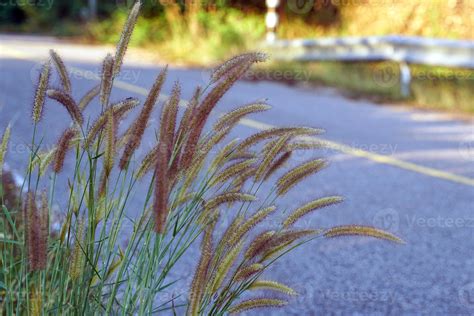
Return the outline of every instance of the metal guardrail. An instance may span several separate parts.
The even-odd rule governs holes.
[[[267,41],[266,47],[271,51],[273,59],[288,61],[392,61],[400,63],[400,77],[403,96],[408,96],[410,92],[410,86],[411,76],[408,64],[415,64],[461,68],[474,69],[474,41],[451,40],[419,37],[395,36],[373,36],[368,37],[325,38],[317,39],[275,40]]]

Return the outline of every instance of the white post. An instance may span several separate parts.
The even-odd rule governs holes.
[[[411,76],[409,65],[405,62],[403,61],[401,62],[400,63],[400,77],[401,95],[404,97],[408,97],[410,96],[410,92]]]
[[[276,39],[276,28],[278,24],[278,15],[276,11],[276,7],[277,8],[279,4],[279,0],[266,0],[267,9],[267,13],[265,19],[267,31],[266,35],[266,39],[268,43],[273,43]]]

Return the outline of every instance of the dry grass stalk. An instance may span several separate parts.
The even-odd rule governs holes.
[[[64,106],[70,115],[73,121],[80,125],[84,124],[83,123],[83,115],[81,111],[71,96],[71,95],[63,91],[52,89],[50,89],[46,91],[46,93],[50,98],[55,100]]]
[[[210,199],[206,202],[205,209],[214,209],[225,203],[246,202],[251,202],[256,200],[256,196],[250,194],[239,192],[225,192],[223,193],[218,195]]]
[[[51,59],[55,65],[56,68],[59,74],[60,79],[63,89],[65,92],[70,94],[72,92],[70,79],[66,68],[63,61],[59,55],[53,50],[52,49],[48,52],[50,52]]]
[[[287,142],[288,142],[292,134],[285,134],[279,138],[269,143],[269,145],[264,152],[264,157],[257,170],[255,176],[255,181],[259,181],[264,178],[268,171],[272,166],[275,159],[282,150]]]
[[[253,299],[246,300],[242,302],[232,306],[229,310],[230,315],[231,314],[235,314],[243,312],[249,310],[259,308],[260,308],[282,307],[288,304],[288,302],[283,300],[270,298],[255,298]]]
[[[64,131],[59,140],[54,153],[53,171],[58,174],[62,171],[66,155],[71,145],[72,140],[78,133],[75,128],[69,128]]]
[[[250,260],[254,258],[260,253],[261,253],[263,248],[271,241],[273,237],[276,233],[275,231],[265,231],[256,236],[252,242],[251,243],[245,254],[245,259]]]
[[[165,230],[167,216],[168,214],[168,203],[170,188],[168,173],[168,162],[167,155],[168,147],[166,143],[160,142],[158,149],[158,154],[155,172],[154,211],[155,217],[155,231],[158,233],[163,234]]]
[[[283,223],[283,227],[287,228],[292,225],[301,218],[306,215],[315,210],[317,210],[325,207],[343,202],[343,198],[339,196],[330,196],[314,200],[298,208],[289,215],[287,219]]]
[[[116,140],[117,124],[116,119],[112,111],[109,111],[107,116],[106,133],[106,140],[104,158],[104,163],[105,177],[108,178],[113,168],[116,150]]]
[[[252,165],[258,160],[256,159],[250,159],[239,162],[237,162],[227,167],[211,180],[210,185],[213,186],[223,183],[224,183],[230,179],[232,179],[241,174],[241,173],[246,171],[247,169],[252,168]]]
[[[295,291],[291,288],[290,287],[278,282],[269,280],[255,280],[257,281],[253,282],[249,289],[254,290],[270,290],[280,292],[287,295],[293,296],[297,295],[296,291]]]
[[[268,169],[268,170],[263,178],[263,180],[266,180],[273,175],[276,171],[282,167],[288,162],[291,157],[292,153],[291,151],[286,151],[288,152],[284,152],[280,157],[276,159],[273,163]]]
[[[251,52],[236,56],[226,61],[222,64],[212,70],[211,75],[211,83],[214,83],[228,76],[230,72],[232,72],[236,68],[243,64],[249,64],[267,61],[268,57],[265,53],[257,52]]]
[[[33,192],[28,192],[24,209],[24,220],[26,224],[26,228],[25,232],[26,236],[25,240],[28,258],[29,267],[30,271],[37,271],[46,269],[47,255],[47,236],[44,236],[45,230],[44,224],[45,216],[39,213]]]
[[[101,89],[101,85],[99,84],[98,84],[87,92],[86,93],[81,99],[79,103],[78,104],[79,109],[82,111],[86,109],[86,108],[94,98],[98,95],[99,95]]]
[[[103,62],[102,71],[101,83],[100,88],[100,101],[103,107],[107,108],[109,104],[109,100],[112,88],[113,82],[113,74],[114,60],[111,54],[108,54],[105,58]]]
[[[36,89],[32,112],[32,116],[33,122],[38,123],[41,119],[43,111],[46,91],[48,87],[51,71],[51,64],[49,59],[43,66],[40,74],[38,84]]]
[[[240,268],[236,273],[234,279],[237,281],[242,281],[247,279],[253,276],[257,273],[262,271],[264,269],[264,265],[260,263],[254,263],[250,265],[245,267]]]
[[[150,117],[159,95],[166,77],[167,71],[167,67],[165,67],[160,73],[157,77],[146,99],[142,109],[139,114],[135,121],[132,123],[130,131],[130,136],[127,143],[125,144],[125,148],[122,156],[119,163],[119,168],[124,169],[128,163],[128,162],[135,151],[140,145],[142,139]]]
[[[246,220],[244,222],[236,231],[232,236],[232,237],[229,241],[230,245],[234,245],[240,241],[241,241],[244,236],[253,228],[262,221],[268,216],[276,210],[276,206],[269,206],[258,211],[252,216]]]
[[[85,220],[86,219],[82,218],[76,221],[75,241],[70,265],[69,268],[69,277],[74,281],[78,279],[82,274],[82,268],[85,259],[84,250],[85,245],[84,244],[85,234],[84,236],[85,228]]]
[[[267,139],[274,137],[279,136],[290,133],[294,136],[301,135],[311,135],[318,134],[322,132],[322,130],[308,127],[284,127],[282,128],[272,128],[265,130],[259,132],[252,135],[241,142],[236,150],[237,152],[244,151],[249,147]]]
[[[7,150],[11,132],[11,128],[10,123],[5,130],[3,136],[2,135],[2,140],[0,146],[0,179],[2,179],[2,177],[3,167]]]
[[[229,112],[224,115],[215,123],[213,127],[215,130],[219,130],[225,127],[229,126],[233,126],[242,118],[250,114],[255,113],[262,112],[270,109],[272,107],[267,104],[262,102],[255,102],[250,104],[240,107]]]
[[[199,315],[199,309],[201,300],[204,294],[205,286],[208,276],[209,270],[209,266],[211,262],[213,254],[212,235],[215,226],[218,221],[214,220],[206,227],[204,236],[202,241],[201,250],[201,257],[192,282],[190,292],[190,301],[188,307],[188,315]]]
[[[116,103],[115,103],[108,108],[102,115],[100,115],[90,127],[83,145],[86,147],[90,146],[99,133],[105,128],[110,112],[112,112],[117,121],[120,121],[124,115],[134,108],[139,104],[138,100],[134,98],[128,98],[124,100]]]
[[[286,173],[281,177],[279,179],[277,183],[277,189],[278,195],[282,195],[286,193],[293,187],[302,180],[311,175],[319,171],[327,166],[327,162],[321,159],[315,159],[299,165]]]
[[[127,50],[129,42],[133,32],[134,27],[137,21],[138,17],[140,11],[141,1],[136,1],[129,14],[128,18],[121,35],[120,39],[118,43],[114,60],[115,60],[113,71],[113,74],[116,75],[120,71],[123,61],[123,59]]]
[[[214,279],[210,288],[211,294],[216,293],[235,262],[243,246],[243,242],[241,242],[233,248],[218,264]]]
[[[372,227],[368,226],[354,225],[345,225],[341,226],[337,226],[329,229],[324,232],[324,237],[331,238],[343,236],[351,236],[355,235],[372,237],[392,241],[398,243],[405,243],[400,238],[392,234],[382,230]]]

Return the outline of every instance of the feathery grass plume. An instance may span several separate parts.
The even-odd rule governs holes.
[[[288,286],[278,282],[269,280],[256,280],[256,281],[252,283],[249,289],[254,290],[271,290],[283,293],[287,295],[293,296],[297,295],[296,291],[294,290]]]
[[[82,111],[84,110],[97,95],[99,95],[101,89],[101,85],[99,84],[98,84],[87,92],[81,99],[78,105],[79,109]]]
[[[62,86],[65,92],[69,93],[70,95],[71,91],[71,84],[69,76],[66,68],[63,61],[59,55],[53,50],[51,49],[49,52],[52,60],[59,74]]]
[[[42,247],[45,249],[44,254],[45,262],[46,262],[47,254],[46,256],[47,251],[49,234],[49,207],[48,198],[46,190],[43,190],[41,196],[41,211],[40,215],[41,229],[40,247]]]
[[[320,209],[325,207],[343,202],[343,198],[339,196],[329,196],[314,200],[298,208],[294,211],[287,217],[283,223],[283,228],[287,228],[304,216],[315,210]]]
[[[179,195],[178,198],[174,199],[173,203],[171,205],[170,209],[174,209],[181,205],[186,203],[187,202],[195,200],[199,200],[202,202],[204,201],[197,192],[181,192],[183,193]]]
[[[265,244],[256,255],[262,255],[261,261],[264,261],[274,257],[276,255],[282,250],[297,240],[308,236],[315,235],[321,233],[321,230],[311,229],[306,230],[297,230],[285,231],[278,233],[274,235],[270,242]]]
[[[178,111],[179,101],[180,103],[181,88],[179,82],[175,82],[172,91],[170,98],[167,101],[165,107],[166,111],[165,115],[166,119],[162,121],[161,132],[169,134],[165,138],[169,139],[168,144],[169,157],[171,165],[169,167],[169,177],[171,178],[171,182],[174,183],[178,172],[179,172],[179,165],[180,153],[172,153],[178,140],[178,136],[179,135],[175,134]]]
[[[44,270],[46,267],[47,255],[46,242],[43,237],[44,229],[42,223],[42,217],[39,213],[33,192],[29,191],[27,194],[24,212],[25,213],[26,231],[26,250],[27,248],[29,267],[30,271],[35,271]]]
[[[260,210],[253,215],[249,218],[239,227],[237,229],[231,240],[229,241],[230,245],[233,245],[240,241],[247,233],[259,223],[263,221],[265,218],[276,210],[276,206],[270,206]]]
[[[254,263],[250,265],[245,267],[240,268],[236,273],[234,279],[237,281],[241,281],[245,280],[259,272],[263,270],[265,266],[259,263]]]
[[[141,163],[136,174],[136,178],[139,179],[141,178],[155,166],[157,161],[158,155],[158,150],[159,146],[158,145],[154,147],[146,154]]]
[[[226,61],[217,67],[212,70],[211,74],[210,83],[214,83],[225,77],[237,67],[244,63],[255,63],[267,61],[268,57],[265,53],[259,52],[251,52],[249,53],[245,53],[234,57]]]
[[[289,191],[292,187],[305,178],[319,171],[327,166],[327,162],[321,159],[316,159],[303,163],[287,172],[281,177],[279,179],[277,183],[277,191],[278,195],[282,195]]]
[[[248,152],[234,152],[229,155],[229,161],[235,160],[248,159],[257,158],[257,154],[256,153],[247,151]]]
[[[166,112],[167,110],[166,116],[165,127],[167,132],[171,134],[168,137],[174,141],[175,135],[174,135],[176,127],[176,123],[181,93],[181,87],[178,81],[176,81],[172,89],[171,95],[166,104]],[[173,143],[170,143],[171,147],[173,146]]]
[[[63,91],[52,89],[48,89],[46,92],[48,96],[50,98],[55,100],[64,106],[70,115],[74,122],[75,121],[77,124],[82,125],[83,123],[83,115],[81,111],[71,96],[71,95]]]
[[[272,239],[276,232],[272,230],[273,231],[266,231],[261,233],[254,238],[247,250],[244,256],[246,260],[250,260],[254,258],[255,258],[258,253],[262,252],[263,247],[265,247]]]
[[[68,149],[70,148],[72,139],[77,135],[78,131],[74,128],[67,128],[62,134],[59,140],[55,151],[53,167],[53,171],[58,174],[62,171],[64,164],[65,159]]]
[[[229,242],[232,238],[232,236],[236,231],[243,221],[245,216],[239,215],[235,217],[222,235],[217,245],[216,250],[220,254],[228,248]],[[215,256],[215,260],[214,265],[220,258],[219,256]]]
[[[201,88],[199,85],[194,91],[194,92],[191,98],[186,107],[186,109],[181,119],[176,136],[184,138],[189,132],[188,130],[195,113],[196,113],[196,110],[199,103],[199,98],[202,92]]]
[[[286,151],[288,152],[284,152],[279,158],[274,161],[272,165],[268,168],[268,170],[265,174],[263,178],[263,180],[266,180],[280,168],[285,165],[285,163],[291,158],[292,152],[290,151]]]
[[[283,300],[278,299],[266,298],[254,298],[252,299],[248,299],[230,307],[231,308],[227,311],[231,314],[236,314],[245,311],[258,308],[271,308],[282,307],[288,304],[288,302]]]
[[[240,139],[236,138],[227,143],[216,155],[211,164],[210,167],[211,170],[216,170],[227,162],[229,157],[234,151],[234,149],[239,140]]]
[[[213,220],[210,224],[207,225],[201,246],[201,256],[192,281],[191,286],[190,295],[187,314],[192,316],[199,315],[199,311],[200,303],[204,294],[204,291],[208,276],[210,264],[212,260],[213,253],[212,236],[217,220]]]
[[[127,143],[125,144],[125,148],[122,156],[119,163],[119,168],[123,170],[126,166],[131,157],[135,151],[140,145],[143,136],[150,117],[159,95],[166,77],[168,67],[165,67],[159,74],[156,79],[152,87],[149,92],[142,108],[138,116],[131,126],[130,132],[130,136]]]
[[[168,174],[168,162],[167,155],[168,147],[166,143],[160,142],[158,146],[158,154],[155,171],[155,179],[154,202],[154,206],[153,206],[155,218],[155,231],[158,233],[163,234],[165,229],[168,212],[168,205],[170,186]]]
[[[10,123],[5,130],[3,135],[2,137],[2,141],[0,145],[0,180],[2,177],[3,167],[6,154],[8,148],[8,144],[10,137],[11,132],[11,128]]]
[[[117,128],[115,118],[112,111],[109,111],[107,120],[106,129],[106,143],[104,157],[104,163],[105,177],[108,178],[113,167],[116,149],[116,134]]]
[[[117,45],[115,56],[114,60],[115,60],[113,71],[114,76],[115,75],[120,72],[120,71],[126,51],[128,47],[129,42],[133,32],[134,27],[137,21],[141,5],[141,1],[136,1],[130,12],[126,23],[122,31],[120,39]]]
[[[327,147],[327,146],[324,141],[310,140],[312,141],[300,141],[292,143],[288,143],[285,147],[285,151],[305,150],[318,149],[324,148]]]
[[[213,110],[217,103],[232,86],[245,72],[249,68],[251,64],[245,64],[245,63],[232,70],[226,78],[218,83],[206,96],[201,103],[194,118],[190,127],[191,131],[184,147],[185,154],[183,157],[183,161],[182,166],[186,169],[188,168],[194,158],[196,147],[200,138],[206,122],[212,110]]]
[[[106,125],[108,119],[108,115],[110,111],[112,111],[117,122],[121,120],[124,115],[134,108],[139,104],[138,100],[134,98],[128,98],[124,100],[113,104],[96,119],[90,128],[85,139],[84,143],[84,147],[88,147],[94,140],[97,135],[103,130]]]
[[[255,177],[255,181],[260,181],[265,175],[278,155],[281,151],[292,135],[290,134],[286,134],[277,139],[272,141],[264,152],[264,158],[258,167]]]
[[[324,237],[329,238],[344,236],[351,236],[355,235],[372,237],[376,238],[383,239],[403,244],[405,242],[398,237],[390,233],[370,226],[352,225],[345,225],[341,226],[338,226],[328,229],[323,233]]]
[[[46,91],[48,87],[51,70],[51,64],[49,59],[43,66],[39,78],[38,85],[36,89],[34,102],[32,112],[32,118],[35,123],[39,122],[42,116],[44,106],[45,98]]]
[[[221,205],[225,203],[246,202],[251,202],[256,200],[256,196],[250,194],[239,192],[224,192],[210,199],[206,202],[205,208],[208,209],[214,209]]]
[[[245,151],[249,147],[258,143],[264,140],[274,137],[283,135],[289,133],[293,134],[293,136],[302,135],[312,135],[322,133],[322,130],[308,127],[285,127],[281,128],[272,128],[265,130],[261,131],[250,136],[242,141],[239,145],[236,151]]]
[[[31,289],[30,298],[30,308],[29,315],[36,316],[41,316],[42,314],[43,304],[41,292],[40,287],[38,284],[33,284]]]
[[[243,243],[241,242],[233,248],[229,252],[218,264],[214,279],[210,288],[212,294],[216,293],[231,269],[243,247]]]
[[[85,249],[85,245],[83,244],[85,236],[84,234],[85,230],[85,220],[86,219],[82,218],[76,221],[76,225],[75,240],[72,256],[69,268],[69,275],[71,280],[75,281],[81,276],[82,272],[82,267],[84,263],[85,258],[85,254],[83,249]]]
[[[214,133],[213,133],[199,142],[197,148],[194,152],[186,152],[186,146],[182,156],[182,160],[180,161],[179,168],[183,173],[187,173],[187,170],[193,170],[194,167],[198,173],[200,169],[199,167],[204,163],[205,159],[211,150],[227,136],[230,132],[230,128],[227,128]],[[194,180],[194,178],[189,178],[190,182]],[[192,159],[189,160],[190,164],[188,165],[188,159]]]
[[[239,189],[243,187],[246,181],[253,177],[256,171],[256,167],[249,167],[249,168],[245,170],[235,178],[231,184],[232,187],[234,191]]]
[[[213,126],[214,130],[219,130],[225,127],[229,126],[233,126],[242,118],[250,114],[255,113],[262,112],[270,109],[272,107],[267,104],[262,102],[256,102],[246,105],[242,106],[231,111],[223,115]]]
[[[256,159],[248,159],[243,161],[232,164],[226,168],[218,174],[211,180],[210,185],[210,186],[214,186],[220,184],[220,183],[224,183],[230,179],[231,179],[240,174],[246,170],[252,167],[252,165],[258,160]]]
[[[107,54],[103,62],[101,81],[100,92],[100,101],[103,107],[107,107],[109,103],[109,100],[113,83],[113,75],[114,60],[111,54]]]

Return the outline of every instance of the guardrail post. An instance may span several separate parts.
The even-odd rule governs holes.
[[[273,43],[276,39],[276,28],[278,24],[278,15],[276,11],[276,7],[277,8],[279,4],[279,0],[266,0],[267,9],[267,13],[265,17],[266,28],[267,30],[266,35],[266,39],[268,43]]]
[[[400,77],[401,95],[404,97],[409,97],[410,93],[411,75],[409,66],[406,62],[402,61],[401,63],[400,61]]]

